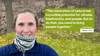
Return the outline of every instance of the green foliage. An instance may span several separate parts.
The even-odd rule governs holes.
[[[94,43],[99,43],[100,41],[100,33],[99,32],[89,33],[81,33],[78,31],[71,31],[57,30],[45,30],[41,28],[38,28],[42,30],[38,30],[38,32],[42,32],[40,34],[45,36],[47,38],[52,37],[50,38],[57,39],[55,38],[64,39],[72,40],[75,39],[76,40],[89,42]],[[38,34],[40,33],[38,33],[36,33]],[[39,36],[40,36],[41,35],[39,35]],[[43,38],[43,37],[42,36],[42,38]]]
[[[2,46],[12,43],[14,39],[15,33],[13,33],[15,32],[11,33],[0,36],[0,44],[1,42],[0,46]]]
[[[56,51],[59,55],[60,56],[99,56],[100,55],[99,51],[100,49],[100,45],[93,44],[88,42],[83,42],[75,40],[71,40],[57,39],[50,39],[46,40],[42,39],[38,39],[38,42],[46,44],[52,47],[52,48],[56,50]]]

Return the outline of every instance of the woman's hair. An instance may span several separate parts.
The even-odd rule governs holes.
[[[17,17],[18,19],[18,14],[29,12],[30,13],[33,15],[36,21],[36,25],[38,28],[38,17],[36,12],[35,11],[28,8],[24,8],[24,9],[19,10],[14,20],[14,28],[15,28]]]

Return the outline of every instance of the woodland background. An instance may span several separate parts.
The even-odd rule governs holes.
[[[59,56],[100,56],[100,21],[99,23],[100,19],[99,20],[100,16],[100,0],[0,0],[0,47],[10,44],[13,42],[15,36],[15,32],[13,30],[13,21],[18,10],[22,9],[20,8],[24,8],[28,7],[36,11],[39,17],[38,22],[39,20],[39,27],[37,31],[36,37],[38,42],[41,43],[43,43],[50,46],[51,47],[57,52]],[[45,8],[94,8],[95,12],[95,32],[93,33],[81,33],[78,31],[71,31],[55,30],[49,31],[51,30],[46,30],[43,28],[44,18],[44,12]]]

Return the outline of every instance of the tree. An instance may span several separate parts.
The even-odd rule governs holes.
[[[2,2],[0,0],[0,36],[1,34],[2,28],[1,30],[2,26],[1,28],[1,24],[2,12]]]
[[[2,14],[2,2],[0,0],[0,26],[1,26],[1,22]],[[1,27],[0,27],[0,28],[1,28]]]
[[[13,31],[13,17],[14,19],[13,13],[12,4],[13,0],[2,0],[5,5],[6,17],[7,30],[7,34],[8,33]]]
[[[45,8],[49,7],[48,6],[48,0],[45,0]]]
[[[28,2],[28,0],[24,0],[24,8],[27,8]]]

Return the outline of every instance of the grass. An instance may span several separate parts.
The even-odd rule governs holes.
[[[51,31],[43,30],[39,30],[38,29],[37,34],[36,38],[37,36],[37,40],[40,44],[41,43],[48,45],[54,49],[59,55],[60,56],[100,56],[100,44],[99,46],[100,39],[99,41],[100,37],[99,39],[100,33],[94,32],[96,33],[91,33],[85,34],[87,33],[82,33],[71,31]],[[0,42],[1,44],[0,45],[1,47],[8,44],[12,43],[14,39],[15,33],[13,32],[14,33],[10,33],[0,36]]]
[[[56,50],[56,51],[59,55],[60,56],[99,56],[100,54],[98,51],[100,50],[100,44],[98,47],[98,45],[87,42],[83,42],[75,40],[63,40],[59,39],[61,40],[57,39],[48,39],[50,40],[45,40],[41,41],[43,40],[39,41],[40,42],[46,44],[47,44]]]

